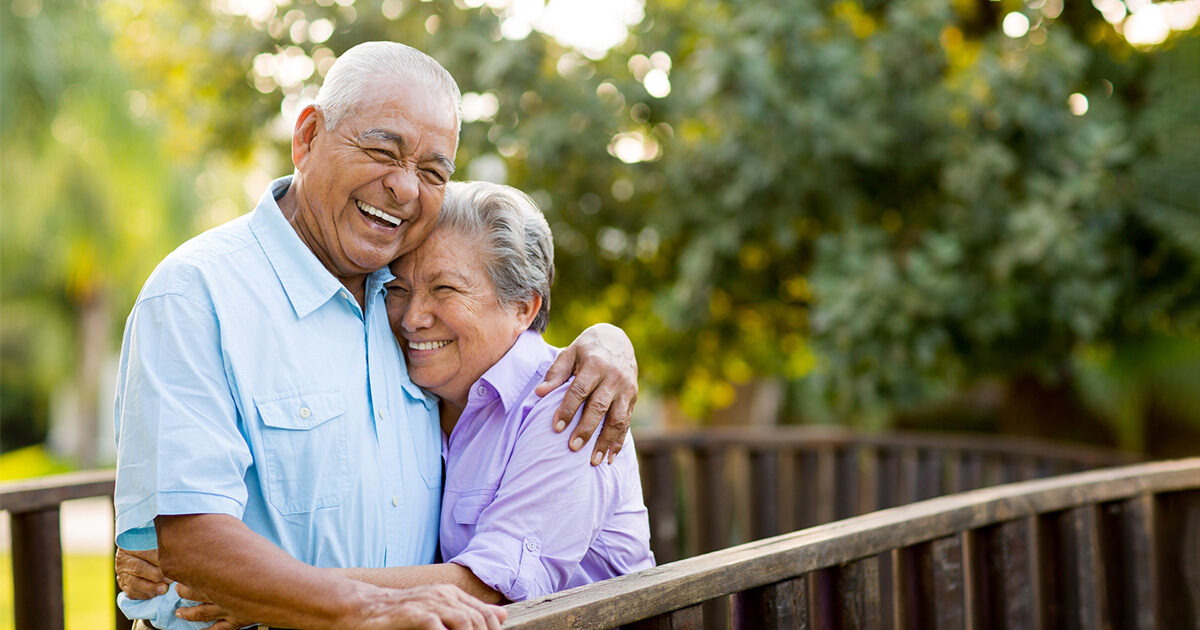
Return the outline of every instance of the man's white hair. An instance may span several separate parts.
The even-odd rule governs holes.
[[[429,55],[400,42],[362,42],[343,53],[330,68],[316,98],[316,103],[324,115],[326,129],[331,130],[352,113],[367,88],[390,78],[420,88],[440,91],[449,98],[455,110],[457,128],[461,128],[461,93],[455,81],[448,71]]]

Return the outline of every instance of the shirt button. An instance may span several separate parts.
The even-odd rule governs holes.
[[[536,546],[534,542],[528,539],[525,543],[525,547],[528,551],[532,552],[536,550]]]
[[[309,418],[311,415],[311,410],[307,407],[301,407],[298,414],[300,418],[305,419]]]
[[[398,495],[393,495],[392,500],[392,505],[397,508],[399,504],[399,500]]]
[[[485,396],[487,394],[487,390],[486,386],[482,385],[480,385],[477,389],[477,395],[481,396]]]
[[[377,411],[376,414],[376,418],[381,421],[383,420],[383,416],[382,411]]]

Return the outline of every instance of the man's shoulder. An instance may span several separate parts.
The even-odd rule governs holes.
[[[255,238],[249,227],[249,215],[245,215],[208,230],[186,241],[165,257],[156,267],[148,279],[142,291],[141,299],[172,293],[189,295],[214,282],[221,282],[230,275],[243,275],[253,270],[254,259],[262,257]]]

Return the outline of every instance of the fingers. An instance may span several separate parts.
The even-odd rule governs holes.
[[[197,605],[178,608],[176,614],[177,617],[188,621],[201,622],[219,622],[227,616],[225,611],[219,605],[208,603],[203,603]]]
[[[118,548],[113,563],[116,569],[116,574],[128,574],[149,582],[160,582],[167,584],[167,578],[162,575],[162,569],[158,568],[158,550],[132,551]]]
[[[207,602],[209,598],[204,594],[193,588],[181,583],[177,587],[177,594],[184,599],[197,602]]]
[[[608,414],[595,445],[591,460],[594,466],[607,454],[607,461],[610,465],[622,448],[627,434],[631,426],[632,410],[636,400],[636,395],[631,399],[619,396],[609,408]]]
[[[127,573],[118,573],[116,578],[118,586],[130,599],[137,600],[146,600],[165,593],[168,589],[168,585],[160,582],[153,582],[137,576]]]
[[[560,386],[570,377],[575,368],[576,354],[576,349],[572,346],[561,351],[547,371],[543,382],[535,388],[535,395],[544,396]],[[565,428],[565,424],[560,428],[556,427],[556,431],[560,432]]]
[[[399,607],[391,611],[394,615],[386,623],[388,628],[398,624],[404,627],[458,630],[499,630],[507,612],[502,607],[486,604],[472,597],[457,587],[443,584],[406,589]]]
[[[608,406],[608,401],[592,394],[600,384],[600,377],[597,373],[585,373],[577,375],[565,392],[563,399],[554,415],[554,427],[556,431],[561,431],[570,425],[581,406],[585,405],[584,412],[569,441],[569,448],[574,451],[579,451],[589,439],[599,424]]]

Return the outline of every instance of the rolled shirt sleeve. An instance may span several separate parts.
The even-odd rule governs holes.
[[[143,293],[127,323],[119,371],[115,415],[118,444],[116,503],[117,545],[134,550],[156,547],[152,520],[159,514],[221,513],[241,518],[247,498],[245,474],[252,461],[250,448],[238,427],[238,415],[226,373],[220,345],[220,329],[213,307],[202,298],[203,283],[186,281],[186,270],[158,270],[169,276],[162,281],[182,280],[194,288],[190,294],[168,291]]]
[[[604,522],[615,508],[614,502],[619,495],[617,466],[590,466],[588,445],[575,453],[566,448],[564,435],[552,432],[552,417],[564,395],[569,382],[536,403],[523,420],[497,490],[476,490],[458,497],[447,517],[452,518],[458,526],[476,527],[466,547],[447,561],[468,567],[479,579],[515,602],[565,589]]]

